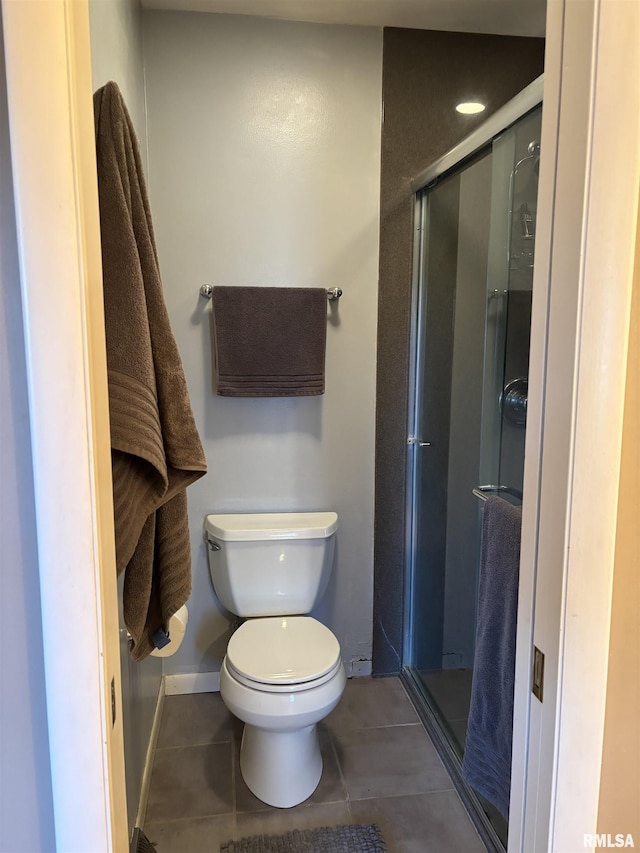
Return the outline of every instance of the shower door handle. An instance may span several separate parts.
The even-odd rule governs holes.
[[[407,445],[416,445],[420,447],[426,447],[431,446],[431,442],[419,440],[414,436],[409,436],[407,440]]]

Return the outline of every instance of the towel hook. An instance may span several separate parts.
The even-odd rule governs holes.
[[[336,301],[341,297],[343,293],[342,289],[338,287],[327,289],[327,297],[329,301]],[[213,286],[209,284],[202,284],[199,290],[200,296],[206,299],[211,299],[213,292]]]

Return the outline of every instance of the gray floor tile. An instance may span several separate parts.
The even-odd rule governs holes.
[[[351,804],[353,821],[357,823],[377,823],[381,828],[390,853],[484,853],[485,848],[469,819],[455,790],[425,794],[358,801]]]
[[[331,739],[328,733],[320,733],[320,744],[323,761],[323,771],[321,779],[317,788],[305,804],[320,804],[346,801],[347,797]],[[249,790],[241,775],[239,760],[239,742],[236,749],[235,762],[236,807],[238,813],[270,810],[275,811],[281,811],[262,802]],[[300,828],[293,826],[289,828]]]
[[[349,731],[356,729],[419,723],[417,715],[398,677],[387,678],[357,678],[349,679],[343,695],[337,707],[326,719],[323,725],[335,733]]]
[[[452,783],[422,726],[420,724],[371,729],[362,729],[337,735],[335,739],[336,751],[350,800],[421,793],[452,788]]]
[[[219,853],[220,844],[229,839],[351,822],[376,822],[381,825],[391,853],[479,853],[484,849],[398,678],[372,679],[350,679],[339,707],[319,726],[324,765],[321,783],[309,800],[291,809],[274,809],[253,796],[240,776],[238,754],[242,725],[225,710],[219,694],[167,697],[156,755],[152,775],[145,831],[160,853]],[[454,705],[465,692],[464,677],[453,676],[443,699]]]
[[[235,819],[233,815],[225,815],[217,817],[154,823],[145,825],[145,833],[150,840],[156,844],[157,853],[219,853],[221,844],[233,839],[235,832]]]
[[[300,805],[291,809],[276,809],[237,815],[237,839],[254,835],[284,833],[294,829],[303,830],[341,824],[352,823],[348,806],[346,802],[340,803]]]
[[[157,748],[190,746],[227,741],[231,740],[233,735],[233,717],[224,705],[219,693],[199,693],[197,694],[167,696],[164,701],[161,723],[158,738]]]
[[[146,817],[147,823],[218,815],[233,812],[234,807],[233,790],[233,768],[232,743],[226,743],[163,749],[157,750],[152,771]]]

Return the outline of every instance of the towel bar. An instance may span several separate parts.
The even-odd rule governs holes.
[[[327,297],[329,301],[336,301],[341,297],[343,293],[342,289],[338,287],[327,289]],[[200,296],[206,299],[211,299],[213,291],[213,286],[209,284],[203,284],[199,290]]]
[[[504,485],[485,484],[487,485],[480,485],[472,489],[472,494],[484,502],[489,496],[492,493],[500,494],[500,493],[509,495],[521,501],[522,501],[522,493],[520,490]]]

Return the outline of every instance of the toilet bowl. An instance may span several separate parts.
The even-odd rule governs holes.
[[[282,808],[292,807],[310,797],[320,781],[322,770],[317,724],[337,706],[347,682],[337,639],[329,629],[307,614],[325,588],[332,565],[333,541],[337,525],[336,513],[221,515],[206,517],[205,528],[210,550],[210,570],[216,594],[227,609],[248,619],[232,634],[220,673],[220,694],[229,711],[245,723],[240,756],[241,773],[249,789],[266,804]]]
[[[240,762],[242,775],[248,787],[258,798],[272,806],[286,808],[299,804],[311,795],[321,779],[322,765],[316,724],[335,708],[344,690],[346,679],[337,641],[331,632],[313,618],[297,616],[253,619],[241,626],[231,639],[220,675],[220,689],[223,700],[230,711],[245,723]],[[276,650],[277,667],[267,665],[269,650]],[[309,643],[314,643],[311,659],[304,655]]]

